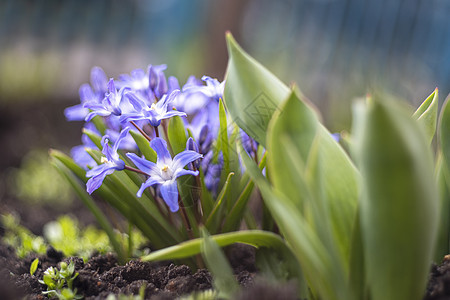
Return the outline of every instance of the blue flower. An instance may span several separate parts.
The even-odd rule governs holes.
[[[207,106],[211,104],[217,104],[220,98],[223,98],[223,93],[225,81],[221,83],[216,79],[214,79],[208,76],[203,76],[202,78],[203,82],[195,77],[196,76],[190,76],[185,84],[182,89],[182,93],[176,99],[174,104],[177,109],[184,111],[190,115],[197,112]],[[202,83],[206,81],[206,86]]]
[[[198,171],[187,170],[183,168],[188,164],[202,157],[202,155],[194,151],[186,150],[179,153],[173,159],[168,151],[166,142],[160,138],[155,138],[150,142],[150,146],[154,149],[157,154],[157,159],[156,164],[152,162],[140,157],[133,153],[127,153],[127,157],[131,159],[134,164],[142,171],[148,174],[149,178],[143,183],[137,193],[137,197],[141,197],[145,189],[156,184],[159,184],[162,197],[172,212],[176,212],[179,208],[178,199],[177,178],[184,175],[198,175]]]
[[[143,120],[148,120],[152,126],[156,127],[160,125],[162,119],[166,119],[175,116],[186,116],[186,113],[174,110],[168,110],[168,106],[180,92],[179,90],[175,90],[169,95],[164,95],[161,100],[155,103],[152,103],[151,106],[147,105],[138,95],[132,92],[128,92],[126,96],[131,104],[132,104],[136,112],[126,113],[121,116],[121,122]]]
[[[150,65],[148,68],[149,80],[149,86],[151,91],[156,98],[159,99],[165,94],[168,92],[168,88],[166,78],[164,72],[164,71],[167,67],[166,65],[162,65],[154,66]]]
[[[103,181],[106,176],[111,174],[117,170],[123,170],[125,167],[125,162],[119,158],[117,151],[120,143],[126,136],[128,134],[129,128],[125,128],[120,134],[113,147],[111,148],[108,143],[110,138],[106,135],[102,138],[101,145],[102,143],[103,148],[102,152],[104,155],[101,160],[102,163],[90,170],[86,173],[86,177],[90,177],[86,185],[88,194],[90,194],[94,191],[100,187]]]
[[[84,84],[80,87],[79,92],[81,104],[75,105],[67,108],[63,111],[68,121],[80,121],[84,120],[89,113],[89,109],[83,106],[87,103],[101,103],[104,97],[107,90],[107,78],[105,72],[99,67],[94,67],[91,71],[91,83],[92,87],[88,84]]]
[[[130,89],[127,87],[122,87],[118,92],[116,89],[113,78],[109,80],[108,87],[109,92],[101,102],[102,103],[98,103],[88,102],[84,104],[84,107],[93,110],[86,116],[85,121],[90,121],[94,117],[98,115],[101,116],[108,116],[112,115],[119,116],[122,114],[122,110],[120,106],[124,93]]]
[[[127,87],[131,88],[133,91],[137,91],[142,92],[145,94],[149,88],[149,79],[148,74],[146,74],[144,70],[140,69],[135,69],[129,74],[131,75],[125,74],[121,74],[116,82],[116,84],[118,88]]]

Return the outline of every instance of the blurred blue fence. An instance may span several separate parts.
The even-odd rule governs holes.
[[[377,76],[396,84],[396,77],[413,78],[412,83],[425,79],[431,85],[439,86],[443,94],[447,94],[450,90],[450,0],[302,0],[294,1],[248,0],[244,1],[172,0],[48,0],[44,1],[18,0],[0,0],[0,50],[8,49],[22,40],[30,40],[33,51],[44,52],[54,48],[63,53],[81,41],[91,45],[116,51],[127,49],[132,45],[160,53],[178,51],[182,52],[186,44],[195,37],[204,44],[196,47],[206,52],[211,48],[208,32],[219,23],[234,29],[239,24],[236,34],[244,46],[278,72],[286,80],[297,80],[312,77],[318,73],[344,78],[353,71],[363,77]],[[235,5],[243,13],[239,16],[222,12],[224,5]],[[306,84],[323,86],[323,81],[311,82],[306,80]],[[144,61],[143,66],[151,62]],[[276,66],[271,66],[270,59]]]

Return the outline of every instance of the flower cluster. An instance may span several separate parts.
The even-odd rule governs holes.
[[[154,192],[162,198],[172,212],[179,210],[179,196],[176,178],[185,175],[197,176],[202,167],[207,189],[215,193],[220,178],[221,164],[220,160],[215,164],[211,163],[213,141],[217,138],[219,126],[219,100],[222,98],[224,83],[204,75],[201,80],[191,76],[181,88],[178,79],[172,76],[167,79],[165,73],[166,65],[149,65],[147,71],[137,69],[128,74],[122,74],[116,79],[108,79],[102,68],[94,67],[91,71],[91,82],[80,87],[79,92],[81,104],[66,108],[65,115],[68,121],[85,121],[85,129],[102,136],[100,149],[87,137],[83,136],[83,145],[74,147],[71,153],[74,161],[85,169],[88,180],[86,186],[89,195],[101,186],[106,176],[118,171],[126,169],[138,172],[146,176],[136,196],[141,197],[146,188],[155,187]],[[187,141],[185,150],[174,154],[167,135],[167,120],[175,116],[182,117],[184,124],[191,136]],[[134,153],[139,150],[133,138],[129,133],[135,130],[139,131],[147,140],[157,156],[156,161],[150,161]],[[87,152],[87,148],[101,150],[103,156],[98,164]],[[122,156],[118,150],[132,151]],[[202,157],[207,157],[206,164],[201,161]],[[133,163],[137,168],[130,166],[129,162]],[[97,123],[105,125],[103,129]]]

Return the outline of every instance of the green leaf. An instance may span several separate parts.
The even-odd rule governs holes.
[[[247,183],[245,187],[242,192],[237,199],[232,209],[225,220],[224,226],[223,227],[223,231],[226,232],[234,230],[237,230],[244,215],[247,204],[249,200],[254,187],[253,181],[247,179]],[[261,160],[259,167],[261,171],[263,170],[266,165],[266,153]]]
[[[139,149],[146,159],[155,163],[157,159],[157,155],[155,151],[150,147],[150,144],[148,140],[141,134],[130,129],[130,133],[137,145]]]
[[[103,138],[96,133],[88,129],[84,128],[83,128],[82,132],[87,135],[92,142],[100,149],[102,149],[101,140]]]
[[[213,233],[217,232],[218,228],[220,225],[221,218],[220,215],[224,210],[223,211],[224,206],[222,205],[226,202],[223,201],[229,190],[231,178],[234,174],[233,172],[230,172],[227,177],[226,181],[221,191],[218,196],[213,209],[212,210],[205,223],[206,228],[207,228]]]
[[[112,226],[102,211],[95,202],[87,193],[79,183],[79,182],[75,177],[60,161],[55,160],[52,162],[55,167],[61,174],[71,185],[79,197],[82,201],[95,217],[100,226],[107,234],[112,246],[117,254],[119,262],[124,263],[126,262],[126,257],[123,250],[122,246],[115,236],[113,227]]]
[[[350,240],[353,229],[356,212],[356,207],[358,196],[358,183],[359,174],[348,156],[338,143],[334,141],[330,133],[319,121],[313,109],[299,98],[299,93],[294,89],[290,95],[275,114],[269,126],[268,139],[268,165],[269,173],[275,189],[282,194],[306,216],[308,212],[316,202],[318,194],[312,194],[312,192],[323,192],[323,208],[328,212],[334,237],[340,253],[340,257],[348,260],[350,248]],[[311,189],[319,181],[312,179],[308,181],[306,177],[308,160],[312,157],[312,150],[315,139],[317,140],[316,151],[320,148],[320,170],[316,169],[323,178],[322,188]],[[318,225],[323,227],[323,223]]]
[[[450,170],[450,107],[449,100],[450,102],[450,97],[448,97],[441,108],[441,112],[439,117],[438,138],[438,143],[440,147],[442,154],[443,163],[446,167],[446,170]],[[448,187],[450,187],[450,178],[446,178]]]
[[[428,140],[422,127],[405,108],[401,107],[391,99],[382,99],[380,95],[375,95],[368,108],[362,133],[357,142],[361,143],[359,152],[363,188],[360,209],[367,283],[373,300],[406,299],[422,299],[427,281],[430,262],[432,258],[436,237],[438,221],[438,206],[439,202],[433,167],[434,166]]]
[[[245,150],[240,147],[240,151],[243,163],[247,171],[260,190],[263,196],[264,202],[272,214],[288,244],[302,267],[302,271],[311,288],[313,294],[321,296],[316,298],[331,299],[351,299],[345,282],[346,278],[342,276],[342,272],[338,271],[333,264],[332,258],[323,244],[319,239],[310,224],[306,221],[298,207],[282,194],[272,189],[266,178],[262,175],[255,162],[245,154]]]
[[[285,249],[286,246],[283,240],[280,236],[273,233],[257,230],[242,231],[221,234],[210,236],[219,246],[223,247],[235,243],[242,243],[257,247],[266,247],[278,250]],[[174,246],[159,250],[141,258],[142,261],[153,261],[177,259],[185,258],[199,254],[201,251],[201,244],[204,239],[195,239],[180,243]]]
[[[229,56],[224,94],[224,99],[229,113],[235,123],[258,142],[265,147],[266,145],[266,133],[268,124],[274,111],[276,111],[279,105],[289,94],[289,89],[276,77],[244,51],[236,42],[230,33],[227,33],[226,37]]]
[[[436,126],[438,113],[438,89],[436,88],[433,92],[420,106],[413,115],[413,117],[417,118],[425,127],[429,142],[431,143],[435,134],[436,130]]]
[[[185,150],[186,150],[186,144],[187,140],[186,131],[183,121],[180,116],[175,116],[170,119],[168,127],[168,138],[171,146],[174,153],[173,154],[175,155]]]
[[[450,239],[449,241],[450,235],[450,193],[449,186],[447,183],[450,178],[450,175],[446,165],[444,164],[442,154],[438,153],[436,165],[436,170],[437,174],[436,177],[438,181],[440,193],[440,205],[439,210],[440,214],[439,223],[439,229],[434,258],[434,262],[438,263],[442,261],[443,257],[449,253]]]
[[[38,267],[39,261],[39,260],[37,257],[36,260],[35,258],[31,264],[30,269],[30,275],[34,275],[34,274],[36,271]]]
[[[218,297],[222,299],[231,299],[234,294],[240,289],[233,275],[233,271],[226,258],[224,254],[217,243],[212,239],[206,230],[202,227],[201,234],[203,240],[201,244],[202,255],[209,271],[210,271],[213,277],[213,283],[214,287],[218,292]]]

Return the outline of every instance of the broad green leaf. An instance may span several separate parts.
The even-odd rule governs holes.
[[[363,188],[360,209],[367,283],[373,300],[408,299],[422,299],[428,276],[429,265],[432,258],[437,231],[439,202],[433,167],[433,161],[428,140],[422,127],[411,115],[408,111],[392,101],[374,95],[373,101],[369,104],[362,133],[357,142],[361,144],[359,154]]]
[[[170,119],[168,127],[168,138],[173,151],[173,155],[175,155],[185,150],[186,150],[186,144],[187,140],[186,131],[183,121],[180,116],[175,116]]]
[[[234,294],[240,289],[233,275],[233,271],[219,245],[215,242],[204,228],[201,228],[201,235],[203,239],[201,245],[202,255],[209,271],[210,271],[213,277],[213,284],[215,288],[218,292],[218,297],[221,299],[231,299]]]
[[[442,261],[443,257],[449,253],[450,239],[449,241],[450,235],[450,192],[449,187],[447,183],[450,178],[450,175],[446,166],[443,161],[442,154],[438,153],[436,165],[437,178],[439,187],[440,195],[440,206],[439,210],[440,214],[439,223],[439,229],[434,258],[434,262],[438,263]]]
[[[358,172],[345,152],[328,131],[319,121],[313,109],[298,97],[298,92],[294,89],[275,114],[269,126],[267,141],[269,174],[276,190],[284,194],[289,201],[307,215],[312,199],[310,183],[305,180],[305,165],[310,155],[313,142],[317,138],[319,144],[315,147],[321,149],[320,162],[320,173],[323,174],[324,205],[329,213],[332,231],[340,253],[340,257],[348,259],[351,236],[355,219],[358,194],[358,188],[357,181],[359,176]]]
[[[449,104],[450,98],[447,98],[442,107],[439,118],[438,133],[438,145],[440,151],[438,155],[437,165],[439,185],[441,192],[441,212],[440,229],[437,254],[447,251],[447,255],[450,247],[448,239],[449,237],[449,230],[448,226],[450,223],[450,106]],[[439,262],[442,258],[437,257],[436,258]]]
[[[148,140],[141,134],[130,129],[130,133],[139,149],[146,159],[153,162],[156,162],[157,156],[156,152],[150,147],[150,144]]]
[[[214,235],[210,237],[221,247],[230,245],[234,243],[242,243],[250,245],[257,248],[260,247],[265,247],[282,251],[287,248],[282,238],[276,234],[259,230],[248,230],[246,231],[240,231]],[[151,261],[168,260],[185,258],[200,254],[202,239],[198,238],[177,244],[177,245],[169,247],[153,252],[148,255],[140,258],[143,261]]]
[[[246,170],[260,190],[263,196],[264,201],[268,208],[272,213],[274,218],[287,242],[295,255],[302,268],[303,273],[310,286],[315,298],[328,299],[350,299],[350,295],[346,284],[341,272],[337,271],[333,264],[333,260],[325,246],[319,239],[311,226],[304,218],[301,211],[288,199],[283,194],[273,190],[267,180],[261,173],[254,161],[245,154],[245,150],[240,147],[241,157]]]
[[[432,141],[436,131],[436,127],[438,112],[438,89],[436,88],[433,92],[420,106],[413,115],[413,117],[417,118],[425,127],[428,138],[430,144]]]
[[[442,154],[443,163],[446,167],[446,170],[450,170],[450,106],[449,102],[450,98],[447,98],[442,107],[439,119],[438,136],[438,143],[440,147]],[[446,178],[448,187],[450,187],[450,178]]]
[[[276,77],[244,51],[236,42],[230,33],[227,33],[226,37],[229,56],[224,94],[224,98],[227,109],[235,123],[258,142],[266,147],[266,135],[267,127],[273,113],[277,110],[279,105],[289,94],[289,89]]]

